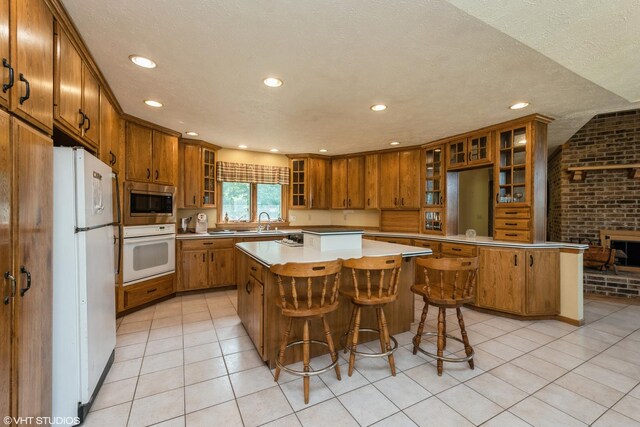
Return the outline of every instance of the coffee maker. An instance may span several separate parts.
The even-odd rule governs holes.
[[[208,221],[207,214],[205,213],[198,213],[196,217],[196,223],[195,232],[198,234],[206,234],[208,230]]]

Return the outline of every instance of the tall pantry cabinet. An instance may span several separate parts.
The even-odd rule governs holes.
[[[15,417],[51,416],[51,380],[52,252],[53,202],[52,197],[53,155],[51,139],[30,126],[0,110],[0,238],[2,286],[2,324],[0,328],[0,410],[3,416],[10,414]]]

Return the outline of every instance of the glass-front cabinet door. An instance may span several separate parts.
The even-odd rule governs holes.
[[[520,127],[499,131],[499,137],[498,182],[498,192],[496,196],[496,204],[512,204],[517,203],[524,204],[529,203],[527,187],[527,148],[528,144],[527,137],[527,126]]]
[[[462,137],[461,139],[452,141],[446,144],[448,148],[447,167],[449,169],[467,165],[466,157],[467,159],[467,149],[466,151],[467,139]]]
[[[491,133],[482,134],[469,137],[467,147],[468,151],[467,156],[467,164],[470,165],[488,163],[490,163],[492,158],[492,154]]]
[[[301,159],[291,159],[291,192],[290,190],[291,197],[291,204],[290,208],[297,209],[306,208],[306,195],[308,191],[307,186],[306,172],[307,168],[307,161],[306,157]]]
[[[215,207],[216,205],[215,191],[216,185],[215,160],[215,151],[203,149],[203,207]]]
[[[422,221],[423,232],[440,234],[444,234],[445,190],[445,182],[444,145],[438,145],[424,149],[424,180],[424,191],[422,205],[423,220]]]

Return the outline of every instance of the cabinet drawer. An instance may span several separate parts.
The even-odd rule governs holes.
[[[528,207],[520,208],[512,207],[514,208],[504,207],[496,207],[496,218],[515,218],[526,219],[530,218],[530,210]]]
[[[141,305],[171,294],[174,292],[174,274],[164,276],[141,283],[124,287],[124,308],[127,309]]]
[[[252,258],[248,258],[248,266],[249,274],[257,280],[262,283],[264,283],[265,267],[260,263]]]
[[[532,222],[528,219],[513,219],[497,218],[495,224],[496,229],[516,229],[529,230]]]
[[[510,241],[527,242],[531,242],[531,232],[527,230],[507,230],[495,229],[495,239],[498,240]]]
[[[230,238],[219,239],[217,238],[213,238],[209,239],[187,240],[181,240],[182,250],[214,249],[233,248],[234,244],[234,239]]]
[[[439,242],[432,241],[418,240],[414,240],[413,245],[414,246],[420,247],[427,248],[431,249],[434,253],[439,252],[440,252],[441,248],[441,243]]]
[[[402,238],[382,237],[377,237],[376,240],[385,242],[411,246],[412,244],[412,239],[406,238]]]
[[[477,254],[477,249],[475,246],[443,242],[441,245],[441,252],[446,255],[450,256],[465,257],[475,257]]]

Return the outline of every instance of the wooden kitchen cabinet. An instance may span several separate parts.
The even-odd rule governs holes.
[[[479,274],[476,304],[480,307],[522,315],[555,315],[559,313],[560,288],[559,267],[559,251],[555,249],[528,249],[502,248],[480,248]]]
[[[422,201],[423,207],[421,217],[421,232],[429,234],[446,234],[446,174],[444,162],[444,145],[438,144],[424,149],[422,162],[424,175],[424,193]]]
[[[9,4],[10,22],[8,29],[12,41],[11,46],[9,65],[4,67],[5,84],[10,84],[8,77],[8,71],[11,67],[14,72],[14,82],[7,90],[11,111],[49,135],[53,133],[53,94],[54,90],[53,53],[53,41],[54,26],[53,15],[43,0],[21,0],[17,1],[3,1],[3,5]],[[3,6],[3,13],[6,13],[6,6]],[[0,43],[4,43],[1,36]]]
[[[496,136],[494,175],[495,196],[494,201],[494,239],[499,240],[507,240],[531,243],[546,241],[546,187],[547,151],[546,138],[549,119],[537,115],[527,120],[497,129]]]
[[[379,154],[370,154],[365,156],[365,170],[364,187],[365,209],[376,209],[380,206],[378,202],[379,196]]]
[[[236,250],[235,255],[237,259],[236,268],[238,291],[238,314],[249,336],[263,360],[265,359],[264,348],[264,267],[240,250]]]
[[[216,206],[216,166],[217,150],[219,147],[209,144],[204,141],[182,139],[179,145],[179,163],[178,206],[186,208],[211,208]]]
[[[0,354],[3,358],[0,369],[0,407],[4,416],[23,417],[51,416],[52,352],[52,282],[53,182],[53,151],[51,139],[29,125],[0,110],[0,176],[4,177],[0,192],[0,204],[6,208],[0,210],[0,248],[3,255],[0,259],[0,272],[3,276],[0,335]]]
[[[177,164],[178,138],[174,136],[131,122],[126,122],[126,178],[131,181],[150,182],[172,186],[177,184]]]
[[[382,153],[380,156],[380,170],[384,172],[384,176],[380,181],[380,209],[392,209],[396,208],[405,209],[416,209],[420,208],[419,186],[420,178],[420,150],[415,149],[401,151]]]
[[[460,137],[450,141],[445,144],[447,148],[447,169],[450,170],[492,163],[493,150],[492,137],[490,132],[483,132],[483,133]]]
[[[234,251],[234,239],[198,239],[178,241],[178,291],[201,289],[206,289],[235,284]]]
[[[175,293],[174,280],[176,275],[170,274],[131,285],[125,286],[123,290],[123,309],[128,310],[148,304],[163,298],[168,297]]]
[[[0,105],[9,108],[10,96],[9,87],[6,86],[10,83],[9,67],[11,67],[10,44],[9,34],[10,20],[10,1],[2,1],[0,4],[0,59],[2,63],[1,83],[3,90],[0,90]],[[4,408],[0,406],[0,410]],[[2,412],[6,414],[10,412]]]
[[[123,172],[124,150],[124,122],[120,117],[112,104],[103,93],[100,98],[100,149],[99,151],[100,159],[111,166],[114,172],[118,173]]]
[[[329,209],[331,205],[331,195],[332,191],[331,186],[335,187],[335,183],[330,181],[330,174],[331,160],[325,157],[310,155],[297,155],[290,158],[289,162],[291,170],[290,196],[289,201],[291,209]]]
[[[361,209],[365,207],[365,160],[364,156],[333,159],[331,170],[332,195],[331,200],[331,208],[336,209]]]

